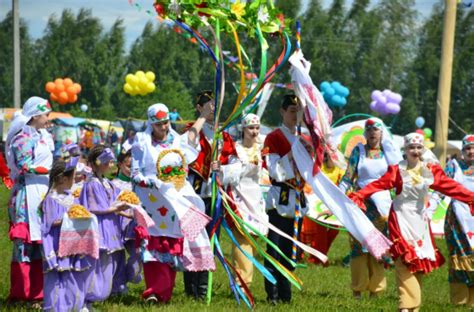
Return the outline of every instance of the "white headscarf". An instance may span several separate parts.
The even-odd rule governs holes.
[[[399,163],[403,158],[402,154],[396,143],[394,141],[391,134],[386,126],[382,120],[373,116],[372,118],[367,119],[364,129],[365,134],[365,129],[369,126],[377,128],[382,130],[382,134],[381,143],[386,160],[389,165],[394,165]]]
[[[13,153],[10,146],[12,141],[16,134],[21,131],[24,126],[29,122],[32,117],[37,116],[51,112],[51,106],[47,100],[39,97],[34,96],[29,98],[25,103],[23,107],[23,110],[15,112],[14,117],[11,123],[7,134],[6,145],[6,152],[7,164],[10,170],[10,177],[13,181],[16,178],[18,171],[15,166]]]

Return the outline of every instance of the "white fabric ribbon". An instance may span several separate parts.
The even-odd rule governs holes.
[[[303,146],[298,140],[292,146],[292,152],[299,171],[305,181],[311,185],[313,191],[339,220],[355,239],[361,243],[375,258],[380,259],[389,249],[392,243],[379,231],[375,227],[359,207],[358,207],[335,185],[321,172],[318,173],[314,176],[312,176],[313,161]]]

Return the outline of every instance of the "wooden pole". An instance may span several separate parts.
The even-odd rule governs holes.
[[[440,162],[441,166],[444,167],[447,154],[447,146],[448,134],[450,101],[452,80],[452,75],[453,55],[455,34],[456,12],[457,0],[445,0],[444,22],[442,42],[442,48],[440,74],[438,88],[435,135],[435,141],[436,145],[434,151]]]
[[[21,97],[20,92],[21,94],[20,65],[20,37],[19,4],[19,0],[12,0],[13,20],[13,83],[14,81],[13,96],[14,108],[20,109],[21,105]]]

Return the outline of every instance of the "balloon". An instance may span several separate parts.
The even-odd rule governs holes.
[[[430,138],[432,135],[432,130],[429,128],[424,128],[423,130],[425,138]]]
[[[77,95],[75,94],[68,94],[68,101],[69,103],[73,103],[77,101]]]
[[[377,101],[373,101],[369,104],[371,105],[369,106],[372,111],[377,111],[377,107],[378,103]]]
[[[378,90],[374,90],[371,94],[372,101],[370,105],[370,109],[383,115],[390,114],[398,114],[400,111],[400,103],[402,99],[401,95],[392,91],[388,89],[386,89],[382,92]]]
[[[53,82],[47,82],[45,86],[45,88],[47,92],[52,93],[55,91],[55,83]]]
[[[66,92],[70,95],[75,95],[76,93],[76,88],[72,85],[70,85],[66,90]]]
[[[337,107],[341,108],[347,104],[347,100],[346,97],[350,94],[349,89],[343,86],[340,82],[336,81],[330,82],[324,81],[320,84],[320,88],[323,96],[328,105],[332,107]]]
[[[138,94],[143,96],[154,91],[157,88],[153,81],[156,79],[155,74],[151,71],[146,72],[138,71],[134,74],[127,74],[125,77],[125,83],[123,87],[124,92],[128,94],[133,96]]]
[[[425,119],[421,116],[420,116],[416,118],[415,123],[418,128],[422,128],[425,123]]]
[[[82,88],[80,84],[78,83],[74,83],[73,85],[76,90],[76,94],[80,93],[82,90]]]
[[[80,107],[80,108],[82,112],[86,112],[88,110],[88,106],[86,104],[82,104]]]
[[[151,82],[153,82],[155,79],[155,74],[153,72],[149,71],[145,74],[145,75],[147,79]]]
[[[127,74],[125,78],[126,82],[127,83],[131,85],[135,84],[137,80],[136,76],[132,74]]]
[[[130,94],[133,90],[133,88],[130,83],[126,83],[123,88],[125,93],[129,93]]]
[[[73,81],[69,78],[65,78],[63,81],[64,86],[67,88],[68,88],[68,87],[73,85]]]
[[[417,129],[415,132],[419,134],[425,135],[424,134],[424,133],[422,129]]]
[[[146,77],[142,77],[142,79],[141,77],[138,84],[140,88],[141,89],[145,89],[148,83],[148,79]]]
[[[62,102],[64,102],[64,104],[68,101],[68,93],[64,91],[63,91],[59,93],[59,98],[58,96],[60,104],[63,104]]]
[[[51,93],[50,95],[50,99],[53,101],[58,102],[58,97],[55,93]]]
[[[81,88],[80,84],[76,83],[70,78],[57,78],[52,82],[48,82],[45,88],[50,94],[50,100],[57,102],[62,105],[69,103],[73,103],[77,101],[77,94],[81,92]]]
[[[385,107],[386,109],[385,111],[389,114],[398,114],[400,111],[400,106],[398,104],[394,103],[387,103]]]
[[[62,82],[60,83],[56,83],[55,86],[55,92],[58,94],[64,91],[65,89],[65,87],[63,83]]]
[[[154,91],[156,87],[154,83],[153,82],[149,82],[146,87],[147,92],[150,93]]]
[[[323,81],[320,86],[321,91],[325,91],[326,89],[331,88],[331,84],[330,86],[329,82],[325,81]]]

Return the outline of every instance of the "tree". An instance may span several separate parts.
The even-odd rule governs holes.
[[[13,39],[13,20],[12,12],[9,12],[0,24],[0,107],[13,107]],[[29,89],[33,80],[35,80],[31,70],[34,62],[32,41],[28,33],[28,29],[24,21],[20,18],[20,47],[21,69],[21,101],[24,102],[29,96]]]

